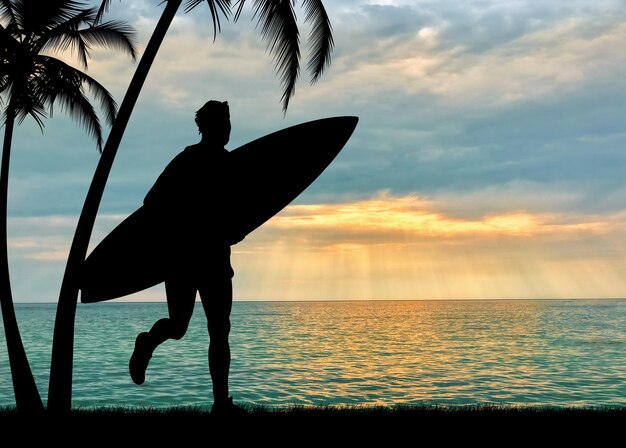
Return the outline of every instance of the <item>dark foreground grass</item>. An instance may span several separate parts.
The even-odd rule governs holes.
[[[334,446],[422,446],[454,446],[460,443],[474,442],[489,446],[544,446],[549,443],[564,447],[566,442],[592,442],[591,446],[612,446],[616,437],[622,438],[626,422],[626,407],[526,407],[493,405],[450,407],[425,405],[384,407],[356,406],[293,406],[280,408],[246,405],[247,415],[228,417],[212,416],[208,408],[194,407],[145,408],[108,407],[75,409],[68,415],[35,417],[22,415],[12,408],[0,408],[0,446],[22,446],[17,444],[4,445],[5,440],[22,441],[27,446],[83,445],[110,446],[184,446],[189,444],[215,447],[256,445],[301,447]]]
[[[626,406],[572,407],[485,405],[451,406],[430,405],[368,406],[306,406],[296,405],[284,407],[271,407],[247,404],[239,404],[247,411],[244,415],[228,416],[228,420],[270,420],[281,421],[309,419],[381,420],[484,419],[618,419],[626,425]],[[211,416],[210,408],[187,406],[161,408],[157,407],[112,407],[78,408],[73,409],[70,414],[62,416],[65,419],[85,421],[100,419],[142,420],[162,421],[168,419],[201,419],[205,421],[223,421],[224,417]],[[0,422],[34,417],[20,414],[14,407],[0,407]],[[59,418],[60,416],[44,416],[38,418],[50,420]]]

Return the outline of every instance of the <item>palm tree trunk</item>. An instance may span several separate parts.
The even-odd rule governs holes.
[[[106,143],[84,203],[71,246],[60,292],[55,323],[52,354],[48,401],[48,411],[62,413],[70,412],[71,406],[73,350],[75,314],[79,290],[78,283],[79,269],[85,259],[89,242],[104,189],[118,148],[136,101],[160,46],[182,0],[168,0],[165,8],[134,74]]]
[[[15,397],[18,412],[43,414],[44,408],[31,371],[21,338],[14,309],[11,289],[8,258],[7,219],[8,184],[10,161],[10,155],[15,117],[14,108],[9,103],[5,125],[5,131],[0,171],[0,239],[2,239],[0,251],[0,301]]]

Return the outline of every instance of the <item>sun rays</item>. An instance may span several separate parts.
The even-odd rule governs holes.
[[[624,217],[620,215],[599,217],[522,211],[464,218],[442,211],[446,206],[433,200],[423,200],[413,196],[394,196],[383,194],[367,200],[336,204],[292,205],[233,250],[239,297],[249,299],[323,300],[328,299],[385,299],[590,297],[601,291],[607,296],[618,296],[626,291],[626,262],[620,254],[611,263],[606,260],[606,251],[616,250],[615,236],[624,232]]]

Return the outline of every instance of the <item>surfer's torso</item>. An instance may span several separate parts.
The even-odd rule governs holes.
[[[214,199],[220,197],[221,190],[225,189],[224,184],[228,151],[222,147],[212,147],[199,144],[188,147],[174,158],[159,177],[144,199],[144,206],[154,210],[196,215]]]
[[[228,151],[222,147],[211,146],[200,143],[188,147],[173,159],[159,177],[144,199],[144,208],[152,216],[164,248],[172,254],[177,263],[184,261],[192,262],[183,264],[222,265],[229,262],[230,251],[229,238],[223,224],[223,214],[227,212],[227,195]]]

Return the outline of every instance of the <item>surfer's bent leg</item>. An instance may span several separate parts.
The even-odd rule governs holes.
[[[168,306],[169,318],[160,320],[156,322],[150,331],[157,345],[168,339],[174,339],[179,340],[185,335],[194,310],[195,300],[197,288],[187,280],[176,280],[165,281],[166,298]]]
[[[165,282],[166,293],[169,313],[169,318],[159,319],[152,327],[148,333],[140,333],[136,339],[135,348],[130,360],[129,367],[131,377],[136,384],[142,384],[145,380],[145,373],[153,352],[157,346],[169,339],[180,339],[184,336],[193,313],[197,289],[187,281],[177,279]]]
[[[200,289],[200,294],[207,321],[210,340],[208,356],[209,360],[209,368],[212,380],[215,404],[219,406],[230,402],[228,387],[228,380],[231,356],[229,344],[230,320],[230,315],[232,307],[232,281],[230,277],[225,276],[211,281],[211,289],[205,288]]]

